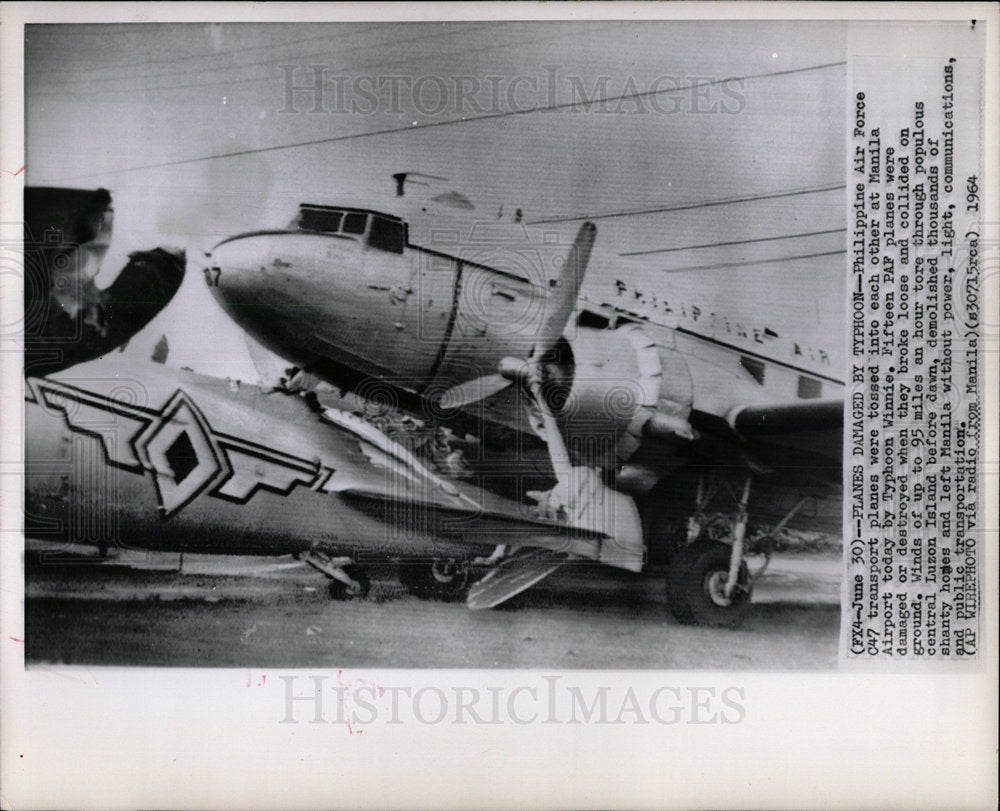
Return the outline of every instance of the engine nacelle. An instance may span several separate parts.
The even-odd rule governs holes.
[[[614,329],[577,328],[574,335],[566,339],[569,351],[564,347],[558,365],[562,381],[556,384],[558,394],[552,397],[552,404],[571,452],[586,463],[604,465],[621,464],[636,452],[644,435],[690,439],[693,435],[688,419],[693,393],[690,371],[684,358],[672,348],[655,342],[636,324],[627,324]]]

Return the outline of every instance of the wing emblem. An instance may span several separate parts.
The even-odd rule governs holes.
[[[150,474],[156,492],[159,512],[164,521],[170,519],[203,493],[243,505],[263,489],[286,497],[298,485],[318,490],[334,471],[320,463],[214,430],[192,398],[184,391],[178,388],[159,410],[134,403],[132,398],[119,399],[47,379],[28,380],[27,400],[60,415],[70,431],[96,438],[102,445],[106,464],[140,475]]]
[[[152,473],[157,492],[160,511],[166,520],[172,516],[213,484],[219,484],[232,475],[232,470],[202,415],[184,392],[179,389],[170,399],[156,420],[134,439],[137,455],[143,467]]]

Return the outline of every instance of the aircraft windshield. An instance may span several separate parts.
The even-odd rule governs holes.
[[[297,225],[305,230],[334,233],[338,232],[344,212],[334,210],[316,209],[302,207]]]
[[[360,235],[365,232],[368,215],[363,213],[353,213],[347,213],[344,219],[342,229],[342,233]]]
[[[385,251],[400,254],[404,252],[405,238],[403,223],[373,214],[371,227],[369,233],[369,244],[373,247]]]
[[[367,242],[371,247],[390,253],[403,254],[406,243],[406,230],[405,223],[398,219],[369,212],[342,210],[320,206],[302,205],[296,219],[292,222],[291,227],[315,232],[362,237],[367,234]]]

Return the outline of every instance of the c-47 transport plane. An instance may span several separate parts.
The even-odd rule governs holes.
[[[94,323],[88,351],[48,365],[43,376],[26,367],[26,533],[33,537],[190,552],[297,555],[329,578],[334,597],[362,595],[368,587],[364,561],[396,559],[404,584],[419,596],[464,597],[471,608],[495,607],[573,560],[591,560],[635,572],[666,568],[668,603],[680,622],[735,626],[747,614],[754,578],[744,558],[750,529],[765,530],[763,544],[782,527],[839,528],[842,384],[819,368],[747,350],[642,312],[624,276],[608,301],[586,296],[581,289],[597,236],[593,223],[581,225],[571,246],[530,250],[505,236],[469,240],[443,220],[430,248],[411,238],[408,218],[379,209],[304,204],[289,228],[238,235],[215,247],[203,275],[219,303],[251,336],[293,366],[274,387],[247,385],[106,353],[108,340],[125,341],[165,305],[180,282],[172,255],[155,253],[129,273],[129,300],[148,303],[136,310],[89,291],[97,306],[115,305],[117,324]],[[50,283],[36,291],[45,306],[69,307],[77,319],[92,318]],[[85,200],[53,191],[59,204],[93,219]],[[76,241],[94,240],[92,227]]]
[[[250,336],[299,370],[291,387],[324,381],[307,394],[328,403],[323,388],[375,405],[382,426],[420,425],[440,440],[439,455],[454,464],[434,466],[435,472],[477,492],[531,504],[536,516],[614,540],[597,559],[633,571],[666,564],[669,604],[680,621],[734,625],[746,614],[754,577],[744,561],[748,527],[840,529],[843,382],[793,342],[773,334],[752,349],[706,334],[671,310],[684,308],[670,284],[632,296],[626,274],[615,272],[617,295],[593,298],[581,290],[596,237],[596,226],[584,221],[569,249],[525,242],[523,227],[476,226],[471,232],[421,205],[402,208],[302,204],[288,228],[239,234],[216,245],[204,270],[206,282],[220,305]],[[497,544],[489,558],[492,566],[468,593],[473,607],[494,605],[539,580],[571,556],[530,555],[531,541]],[[453,570],[469,566],[471,554],[448,561]],[[410,234],[417,220],[425,239]]]

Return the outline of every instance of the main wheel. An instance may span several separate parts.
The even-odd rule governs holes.
[[[464,599],[471,582],[471,571],[469,566],[462,561],[451,559],[435,559],[430,562],[423,561],[412,563],[404,562],[400,564],[399,575],[401,583],[414,595],[424,599],[436,599],[446,601],[455,601]]]
[[[676,619],[683,624],[733,628],[741,624],[749,611],[751,599],[751,588],[748,566],[742,561],[738,572],[737,585],[728,597],[725,592],[729,569],[730,547],[722,543],[701,541],[685,547],[674,559],[667,581],[667,597],[670,608]]]
[[[362,599],[368,595],[371,584],[370,579],[363,569],[356,566],[351,565],[343,567],[344,572],[357,583],[356,588],[336,579],[331,579],[329,585],[329,594],[332,599],[342,601],[352,599]]]

